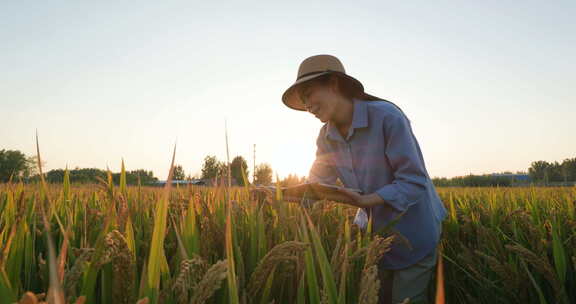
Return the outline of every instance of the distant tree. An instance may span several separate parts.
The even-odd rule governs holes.
[[[131,185],[137,185],[138,183],[138,178],[140,178],[140,184],[145,185],[153,182],[158,181],[158,177],[154,177],[153,171],[148,171],[143,169],[139,169],[137,170],[133,170],[128,172],[127,175],[127,183]]]
[[[107,171],[95,168],[77,168],[69,171],[70,182],[75,183],[98,183],[100,179],[106,180],[107,176]],[[47,182],[52,183],[62,183],[64,175],[65,169],[54,169],[47,172],[45,178]],[[118,183],[120,173],[112,174],[113,180],[114,182]]]
[[[221,163],[219,162],[215,156],[207,156],[204,158],[204,162],[202,167],[202,171],[201,175],[202,179],[212,179],[217,177],[217,176],[221,175],[222,167]]]
[[[556,161],[552,163],[551,164],[549,171],[549,180],[553,182],[560,182],[564,181],[564,179],[562,167],[561,163],[560,163]]]
[[[576,158],[566,159],[562,162],[562,171],[566,181],[576,181]]]
[[[23,171],[22,176],[23,178],[27,180],[38,173],[37,156],[32,156],[27,158],[27,164],[28,162],[27,168]],[[44,167],[46,164],[45,160],[40,163]]]
[[[52,170],[51,170],[46,173],[45,180],[49,183],[63,183],[64,171],[63,169],[54,169]],[[75,182],[72,179],[71,177],[71,182]]]
[[[69,170],[70,182],[83,184],[88,183],[99,183],[100,180],[107,180],[107,171],[95,168],[74,168],[76,169]],[[126,181],[128,185],[138,185],[138,178],[140,181],[141,185],[146,185],[158,180],[158,178],[153,176],[153,171],[149,171],[142,169],[136,169],[138,170],[126,171]],[[48,183],[62,183],[65,170],[61,169],[54,169],[47,172],[45,178]],[[113,183],[118,185],[119,183],[121,173],[112,173]],[[34,179],[38,179],[38,176],[34,176]]]
[[[554,162],[549,162],[541,160],[532,162],[527,172],[517,171],[516,174],[521,175],[529,175],[531,181],[546,184],[550,182],[571,182],[576,181],[576,158],[569,158],[564,160],[560,163],[556,161]],[[505,176],[493,175],[471,175],[448,178],[434,178],[433,182],[435,186],[470,186],[474,187],[493,186],[508,186],[526,183],[524,179],[510,178]],[[511,172],[505,170],[504,174],[510,174]]]
[[[247,182],[248,182],[247,177],[248,179],[248,169],[247,171],[248,166],[246,160],[241,156],[236,156],[232,161],[230,165],[231,174],[232,178],[234,178],[238,184],[239,185],[244,186],[246,181]]]
[[[544,161],[536,161],[531,163],[531,166],[528,171],[530,176],[532,180],[537,181],[543,181],[547,182],[549,180],[549,176],[548,171],[549,171],[551,166],[548,162]]]
[[[140,179],[141,185],[145,185],[149,184],[158,180],[158,178],[154,177],[153,172],[142,169],[127,171],[126,174],[126,181],[128,185],[138,185],[138,179]],[[115,184],[119,184],[120,178],[120,173],[113,173],[113,180]]]
[[[184,171],[181,165],[175,165],[174,167],[173,176],[173,180],[185,180],[186,178],[185,172]]]
[[[434,185],[434,186],[439,187],[443,187],[450,186],[450,183],[448,178],[444,177],[434,177],[433,179],[432,177],[432,181]]]
[[[467,187],[492,187],[499,186],[504,187],[511,186],[516,179],[505,176],[501,176],[489,174],[481,175],[476,175],[470,174],[470,175],[454,177],[452,178],[433,178],[432,180],[434,185],[440,187],[450,186]]]
[[[228,173],[228,167],[226,163],[222,161],[219,161],[217,165],[217,176],[221,176],[226,177]]]
[[[14,179],[19,177],[22,178],[26,178],[30,176],[33,170],[34,166],[33,162],[35,158],[27,158],[25,154],[17,150],[8,150],[2,149],[0,152],[0,182],[7,182],[11,177]]]
[[[256,171],[254,175],[254,183],[257,184],[264,185],[268,185],[272,183],[272,169],[270,165],[266,163],[257,166]]]
[[[562,163],[556,161],[551,163],[544,161],[538,161],[532,162],[529,172],[530,177],[535,181],[544,182],[544,183],[553,182],[559,182],[576,181],[576,158],[571,158],[563,160]]]

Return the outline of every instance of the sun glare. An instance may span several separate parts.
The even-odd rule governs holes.
[[[307,176],[310,168],[314,160],[315,151],[315,147],[298,147],[293,145],[295,148],[287,149],[283,149],[279,148],[274,151],[272,158],[272,162],[274,165],[275,173],[281,178],[285,177],[290,174],[296,174],[299,176]]]

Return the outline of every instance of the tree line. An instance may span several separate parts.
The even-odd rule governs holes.
[[[37,158],[34,156],[27,157],[22,151],[1,149],[0,152],[0,182],[16,181],[35,182],[40,180],[37,168]],[[77,183],[97,183],[101,180],[106,180],[108,171],[95,168],[75,168],[68,170],[69,174],[70,182]],[[142,185],[159,180],[154,176],[153,172],[143,169],[138,169],[126,172],[126,180],[128,185],[136,185],[139,179]],[[45,180],[49,183],[60,183],[64,180],[65,169],[53,169],[45,173]],[[120,173],[112,173],[113,181],[118,185],[120,178]]]
[[[529,183],[544,184],[562,182],[576,182],[576,158],[566,158],[561,162],[549,162],[541,160],[532,162],[527,172],[504,172],[500,174],[469,175],[450,178],[432,178],[435,186],[468,186],[477,187],[500,186],[510,186]],[[1,149],[0,154],[0,182],[6,182],[11,180],[36,181],[39,177],[36,169],[37,157],[28,157],[23,153],[17,150],[9,150]],[[241,156],[235,156],[230,164],[230,173],[233,184],[242,186],[246,184],[267,185],[273,184],[273,171],[271,166],[266,163],[259,164],[256,169],[251,182],[249,178],[248,162]],[[215,155],[209,155],[204,158],[200,176],[195,177],[208,181],[217,180],[225,183],[228,177],[228,167],[226,162],[218,160]],[[69,171],[71,183],[96,183],[101,179],[106,179],[107,171],[95,168],[76,168]],[[143,185],[159,181],[150,170],[138,169],[126,172],[127,184],[136,185],[139,181]],[[62,182],[65,170],[61,169],[52,169],[45,174],[46,180],[51,183],[58,183]],[[287,186],[305,182],[306,178],[291,174],[279,181],[281,186]],[[181,165],[176,165],[174,169],[174,180],[194,179],[191,175],[186,175]],[[119,183],[120,173],[112,173],[113,181]],[[527,175],[529,179],[519,178]]]
[[[480,187],[509,186],[530,184],[547,185],[557,183],[572,183],[576,182],[576,157],[564,159],[562,162],[549,162],[541,160],[532,162],[527,172],[505,172],[498,174],[471,175],[448,178],[433,178],[433,182],[435,186],[457,186]],[[522,178],[526,176],[529,178]]]
[[[576,181],[576,157],[572,158],[564,159],[561,163],[556,161],[554,162],[549,162],[540,160],[532,163],[529,169],[529,173],[532,180],[538,182],[542,182],[546,183],[553,182],[572,182]]]
[[[101,180],[106,180],[107,176],[107,171],[95,168],[76,168],[69,171],[70,183],[96,183]],[[129,185],[136,185],[140,182],[141,185],[145,185],[159,180],[155,176],[154,178],[153,172],[142,169],[126,171],[126,183]],[[63,181],[65,170],[61,169],[54,169],[47,172],[44,179],[49,183],[60,183]],[[120,173],[111,173],[114,184],[119,184],[120,180]],[[37,175],[32,180],[40,178]]]
[[[520,181],[512,177],[501,176],[489,174],[479,175],[474,175],[470,174],[472,175],[454,177],[452,178],[433,178],[432,180],[434,185],[438,187],[502,187],[506,187],[511,186],[520,182]],[[511,173],[505,172],[504,174],[513,174]]]
[[[222,178],[226,181],[228,174],[228,170],[227,163],[223,161],[219,161],[216,157],[217,156],[209,155],[204,158],[203,165],[201,171],[201,179],[210,180]],[[234,184],[243,186],[250,183],[249,178],[249,173],[247,161],[241,156],[235,156],[230,164],[230,172],[231,178]],[[264,163],[257,166],[251,183],[259,185],[268,185],[272,184],[272,176],[273,172],[271,167],[268,163]]]
[[[202,168],[201,179],[210,179],[227,176],[227,169],[226,162],[220,161],[213,155],[210,155],[205,157]],[[248,177],[249,172],[246,160],[241,156],[236,156],[231,163],[230,167],[232,179],[236,181],[238,185],[244,185],[243,177]],[[273,178],[273,170],[269,163],[263,163],[255,167],[255,173],[251,184],[260,185],[270,185],[274,183]],[[307,180],[305,176],[299,176],[295,174],[290,174],[282,179],[279,179],[280,186],[284,187],[303,183]]]
[[[35,166],[36,161],[36,157],[28,157],[23,153],[17,150],[8,150],[2,149],[0,152],[0,182],[6,182],[12,178],[20,178],[27,179],[36,173]]]
[[[0,182],[17,181],[32,182],[40,180],[37,170],[37,157],[29,157],[20,151],[2,149],[0,152]],[[76,168],[68,170],[71,183],[97,183],[102,179],[106,180],[108,172],[105,170],[94,168]],[[226,180],[228,170],[226,162],[220,161],[214,156],[205,156],[200,178],[207,180],[221,178]],[[236,156],[232,161],[230,165],[231,177],[235,185],[244,185],[249,182],[248,178],[249,174],[247,161],[241,156]],[[142,169],[126,171],[126,181],[128,185],[137,185],[139,180],[142,185],[150,184],[159,180],[154,176],[153,171]],[[253,178],[253,183],[261,185],[268,185],[272,184],[272,176],[273,172],[271,166],[266,163],[256,166],[256,172]],[[66,169],[53,169],[45,173],[45,180],[50,183],[62,183]],[[173,175],[173,180],[189,180],[193,179],[192,175],[186,175],[182,165],[175,164]],[[112,173],[113,182],[119,184],[120,173]]]

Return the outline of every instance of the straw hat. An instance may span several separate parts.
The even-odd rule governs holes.
[[[338,76],[350,82],[353,87],[360,92],[364,92],[363,85],[356,79],[346,74],[344,67],[337,57],[329,55],[317,55],[306,58],[299,67],[296,81],[286,90],[282,96],[282,100],[286,106],[296,110],[305,111],[305,107],[302,101],[296,92],[295,88],[300,84],[305,82],[330,73]]]

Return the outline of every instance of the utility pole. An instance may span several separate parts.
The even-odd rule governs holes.
[[[255,186],[256,168],[256,144],[254,144],[253,153],[253,183]]]

